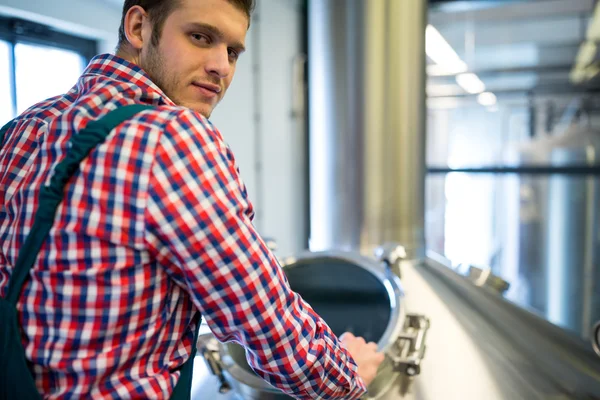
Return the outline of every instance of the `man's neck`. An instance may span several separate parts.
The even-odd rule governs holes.
[[[116,51],[115,55],[123,59],[136,65],[140,66],[139,59],[139,52],[134,51],[126,45],[122,45],[117,48]]]

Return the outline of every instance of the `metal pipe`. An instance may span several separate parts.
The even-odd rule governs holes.
[[[424,254],[425,105],[425,34],[427,1],[423,0],[385,0],[375,1],[353,0],[309,0],[308,16],[309,22],[309,75],[311,211],[311,251],[331,248],[360,249],[369,253],[382,242],[399,242],[405,247],[409,259],[422,258]]]
[[[582,335],[585,339],[589,338],[593,315],[594,285],[595,287],[594,274],[594,263],[595,241],[596,238],[595,231],[597,195],[596,179],[593,177],[587,177],[585,183],[585,225],[584,244],[582,284],[583,290],[582,297],[582,324],[581,329]],[[588,165],[592,165],[596,163],[596,149],[592,146],[587,146],[586,151],[586,156]]]

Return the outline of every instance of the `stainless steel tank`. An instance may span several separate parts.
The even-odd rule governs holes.
[[[381,243],[391,241],[403,243],[409,259],[423,259],[425,251],[424,224],[425,128],[425,36],[427,0],[308,0],[308,33],[310,172],[310,249],[315,251],[332,249],[359,250],[369,253]]]
[[[292,289],[301,295],[327,323],[336,335],[349,332],[378,344],[378,349],[386,354],[385,360],[378,370],[376,378],[368,388],[369,394],[365,399],[384,399],[390,396],[402,396],[407,393],[413,380],[420,372],[426,345],[426,334],[429,328],[429,320],[424,316],[409,313],[404,303],[404,294],[400,278],[393,272],[400,255],[393,246],[381,247],[378,259],[362,256],[357,253],[337,251],[329,252],[308,252],[283,260],[282,266]],[[255,374],[247,362],[245,351],[240,345],[234,343],[220,344],[210,335],[202,337],[200,351],[211,371],[219,380],[221,393],[231,389],[244,400],[277,400],[290,398]]]
[[[418,315],[426,315],[432,322],[426,336],[427,353],[421,363],[420,373],[404,393],[400,393],[400,384],[396,383],[396,389],[382,395],[381,400],[548,400],[600,399],[600,355],[595,354],[590,343],[505,300],[496,290],[491,290],[452,270],[450,263],[441,256],[431,253],[424,264],[404,262],[400,265],[403,289],[402,303],[406,309]],[[191,398],[217,400],[238,400],[269,395],[252,388],[242,396],[235,390],[219,393],[222,384],[206,365],[204,357],[196,357]],[[225,354],[218,345],[211,348],[216,355]]]
[[[591,332],[592,324],[600,318],[600,270],[597,266],[600,260],[598,227],[600,223],[599,209],[600,205],[599,176],[585,173],[585,168],[600,165],[598,158],[600,149],[600,132],[592,130],[573,127],[562,135],[539,138],[521,146],[516,150],[518,166],[539,166],[548,168],[547,174],[519,175],[519,191],[520,197],[518,242],[519,252],[520,292],[513,292],[514,300],[534,308],[556,324],[576,332],[587,338]]]

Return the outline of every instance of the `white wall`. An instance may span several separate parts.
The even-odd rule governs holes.
[[[304,119],[292,117],[292,103],[293,97],[292,82],[294,61],[301,51],[301,9],[299,0],[258,0],[246,43],[248,50],[239,61],[235,78],[226,97],[216,110],[211,119],[233,149],[250,196],[257,212],[255,223],[260,233],[277,241],[280,255],[287,256],[304,248],[306,218],[304,214],[305,202]],[[46,24],[69,33],[99,40],[99,52],[112,52],[117,43],[122,4],[121,0],[0,0],[0,15],[15,16]]]
[[[304,248],[306,227],[305,204],[304,119],[293,117],[293,62],[301,53],[302,28],[301,23],[301,9],[299,0],[259,0],[247,39],[248,54],[243,55],[238,65],[237,74],[227,96],[211,118],[230,144],[239,163],[242,176],[248,187],[249,193],[257,212],[255,223],[260,233],[277,241],[280,256],[287,256]]]

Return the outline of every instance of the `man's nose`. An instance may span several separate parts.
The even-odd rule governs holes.
[[[218,46],[211,49],[210,55],[207,62],[205,67],[208,74],[220,77],[218,78],[223,78],[229,75],[231,69],[231,65],[229,59],[228,51],[227,47],[223,46]]]

